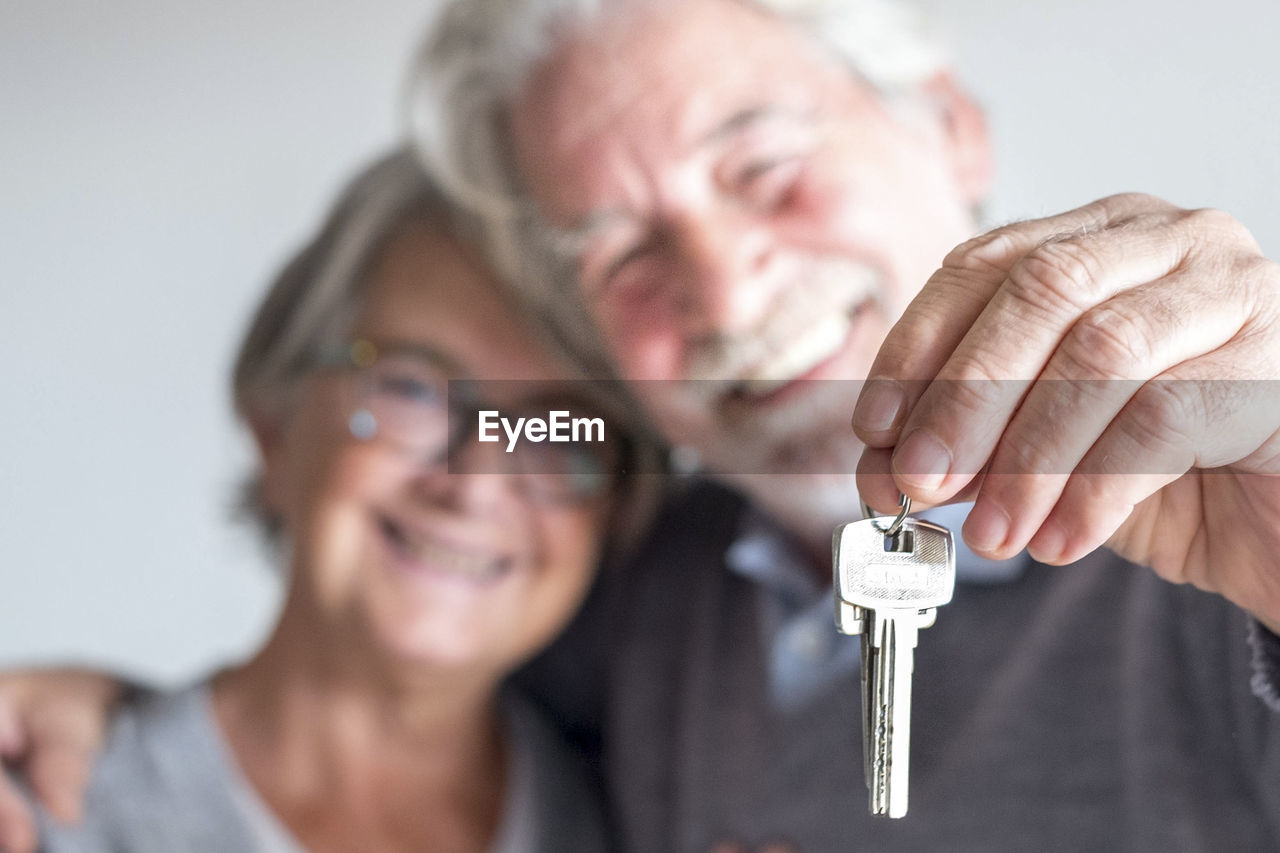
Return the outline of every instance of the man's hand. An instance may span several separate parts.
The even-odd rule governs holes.
[[[77,668],[21,671],[0,674],[0,760],[24,774],[32,789],[54,816],[65,821],[78,821],[84,793],[93,763],[101,747],[109,713],[124,691],[123,685],[113,677]],[[0,772],[0,849],[8,853],[29,853],[37,847],[34,819],[21,793]]]
[[[994,558],[1010,557],[1025,547],[1043,563],[1069,563],[1103,544],[1165,577],[1219,593],[1256,615],[1275,632],[1280,624],[1280,266],[1266,259],[1247,229],[1221,211],[1179,209],[1153,197],[1132,194],[1111,197],[1061,215],[999,228],[953,250],[885,340],[854,411],[853,428],[868,447],[859,468],[859,488],[870,504],[885,510],[896,505],[898,489],[925,505],[966,497],[977,502],[962,532],[975,551]]]

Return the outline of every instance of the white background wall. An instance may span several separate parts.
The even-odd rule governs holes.
[[[355,165],[395,138],[400,77],[431,0],[368,0],[358,5],[332,0],[196,3],[170,0],[8,0],[0,5],[0,663],[76,658],[171,682],[250,648],[268,627],[278,589],[249,529],[227,521],[230,496],[250,455],[229,414],[225,376],[241,326],[276,265],[310,232],[330,196]],[[1189,206],[1222,206],[1248,224],[1271,257],[1280,257],[1280,62],[1273,47],[1280,33],[1280,5],[1268,0],[1221,0],[1213,4],[1143,0],[1040,2],[930,0],[953,44],[962,76],[990,110],[998,163],[997,188],[990,210],[996,220],[1055,212],[1112,192],[1140,188]]]

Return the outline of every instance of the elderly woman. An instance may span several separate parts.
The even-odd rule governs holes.
[[[96,849],[143,851],[589,851],[605,848],[605,835],[594,789],[559,735],[504,679],[563,629],[592,583],[607,524],[619,509],[620,442],[593,443],[482,443],[474,439],[477,407],[517,414],[554,409],[591,411],[566,391],[567,369],[531,336],[451,229],[448,211],[404,153],[378,162],[350,185],[321,232],[285,269],[263,301],[239,352],[234,374],[235,405],[255,438],[260,457],[249,500],[288,568],[288,592],[276,628],[254,658],[181,692],[131,700],[116,718],[89,787],[83,823],[70,827],[41,815],[41,847],[50,851]]]

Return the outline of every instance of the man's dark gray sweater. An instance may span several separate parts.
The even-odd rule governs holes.
[[[603,753],[611,799],[627,849],[638,853],[705,852],[718,842],[737,842],[747,851],[772,842],[810,853],[877,851],[1256,851],[1280,851],[1280,718],[1249,687],[1256,674],[1246,615],[1219,597],[1170,584],[1103,551],[1063,569],[1035,565],[1009,584],[959,585],[954,600],[921,637],[915,668],[909,815],[903,820],[870,817],[863,777],[859,694],[855,676],[832,683],[795,709],[779,710],[769,693],[758,586],[725,569],[725,551],[737,534],[744,504],[724,491],[701,487],[668,513],[655,537],[609,594],[601,596],[560,650],[589,643],[604,652]]]

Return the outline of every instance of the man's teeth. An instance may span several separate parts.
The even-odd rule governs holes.
[[[435,540],[426,539],[401,529],[399,539],[402,546],[410,557],[451,573],[478,579],[494,577],[502,573],[505,567],[505,561],[460,550],[442,544]]]
[[[752,394],[764,394],[777,389],[832,357],[843,345],[850,332],[852,318],[847,312],[830,313],[823,321],[790,341],[779,350],[758,364],[744,379],[746,386],[745,390]]]

